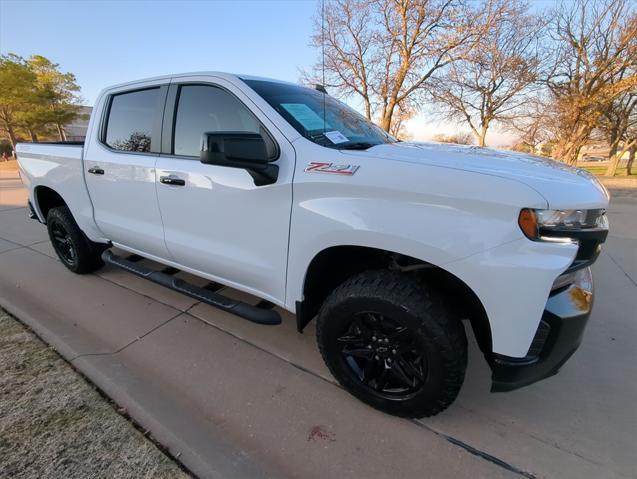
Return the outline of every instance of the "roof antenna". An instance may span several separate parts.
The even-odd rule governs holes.
[[[322,10],[322,81],[323,105],[323,121],[324,125],[323,132],[324,134],[326,131],[326,101],[325,97],[327,93],[325,89],[325,0],[322,0],[321,8]]]

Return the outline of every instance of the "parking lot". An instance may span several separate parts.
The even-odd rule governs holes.
[[[529,477],[591,478],[636,477],[637,465],[637,195],[624,192],[612,200],[609,215],[612,232],[594,269],[597,294],[595,307],[582,346],[557,376],[520,390],[502,394],[489,394],[490,372],[472,339],[466,380],[458,400],[447,411],[433,418],[412,421],[384,415],[358,402],[334,383],[316,348],[312,323],[302,335],[296,332],[293,315],[283,312],[283,325],[272,327],[253,324],[109,266],[85,278],[71,273],[59,263],[48,242],[45,227],[26,218],[26,194],[15,172],[0,173],[0,305],[26,324],[125,409],[192,472],[203,477]],[[223,293],[258,302],[242,293],[226,289]]]

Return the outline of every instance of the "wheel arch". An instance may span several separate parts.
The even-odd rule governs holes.
[[[326,248],[317,253],[310,262],[306,270],[303,282],[303,301],[296,301],[297,330],[301,333],[305,326],[316,316],[323,302],[334,288],[353,275],[372,269],[396,269],[415,274],[429,286],[448,299],[459,319],[469,319],[478,344],[485,355],[491,354],[492,350],[491,328],[485,308],[477,295],[463,280],[441,267],[420,259],[392,251],[365,246],[341,245]]]
[[[57,191],[47,186],[41,185],[35,187],[34,194],[35,207],[41,217],[43,223],[46,223],[46,219],[49,211],[53,208],[61,206],[68,206],[67,203]]]

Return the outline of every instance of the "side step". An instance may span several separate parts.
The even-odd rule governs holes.
[[[209,290],[192,284],[163,272],[150,269],[130,260],[116,255],[111,250],[105,250],[101,256],[104,262],[120,268],[146,279],[181,293],[205,303],[258,324],[271,325],[281,324],[281,315],[273,309],[266,309],[235,300]]]

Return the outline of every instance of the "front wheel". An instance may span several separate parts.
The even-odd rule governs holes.
[[[317,324],[317,340],[323,358],[333,375],[345,389],[369,405],[390,414],[406,417],[432,416],[447,408],[455,399],[463,382],[467,359],[467,341],[462,324],[450,314],[443,302],[427,293],[422,285],[401,273],[389,271],[369,271],[351,278],[338,287],[326,300],[320,311]]]
[[[47,215],[47,227],[50,240],[55,251],[62,263],[70,270],[78,274],[83,274],[90,273],[100,268],[103,264],[101,258],[101,254],[107,246],[102,244],[92,242],[83,233],[75,221],[68,207],[64,206],[52,208]]]

